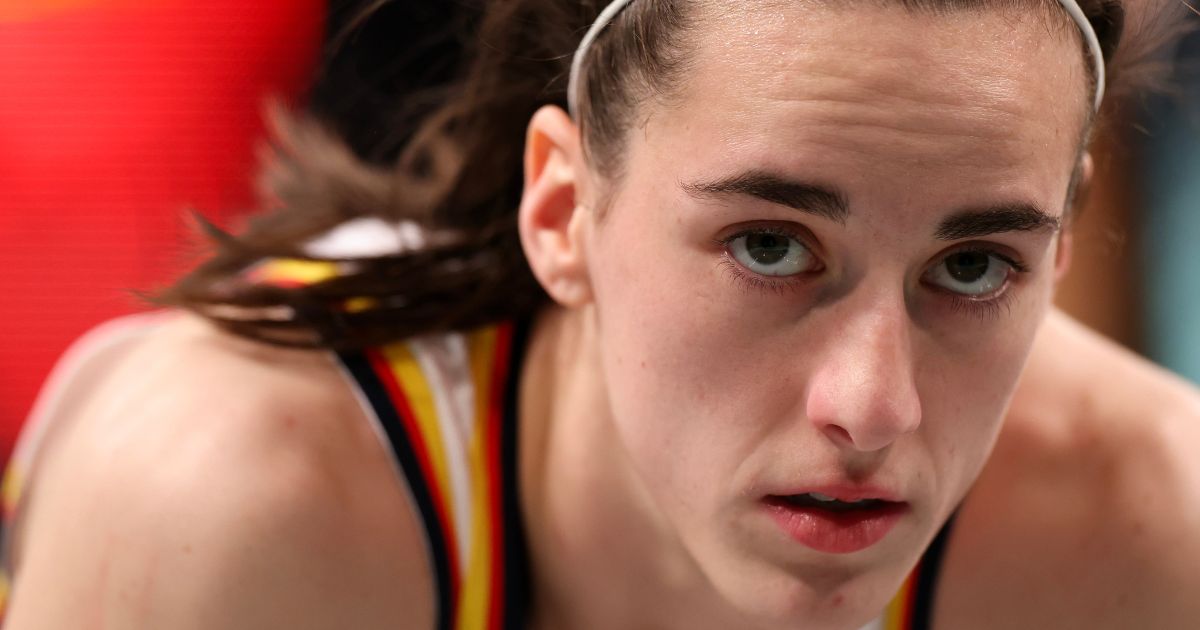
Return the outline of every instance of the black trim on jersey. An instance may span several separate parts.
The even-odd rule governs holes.
[[[916,591],[914,596],[911,622],[910,626],[911,630],[930,630],[932,626],[932,617],[938,579],[941,571],[945,547],[953,527],[955,515],[952,514],[932,542],[922,558],[917,578]]]
[[[510,341],[510,353],[504,387],[501,441],[502,508],[504,527],[504,617],[502,627],[506,630],[523,630],[527,622],[527,614],[530,603],[530,576],[527,544],[520,500],[518,443],[519,439],[519,385],[530,329],[530,322],[521,321],[514,323]]]
[[[429,481],[423,474],[411,442],[411,438],[406,432],[395,403],[364,353],[359,351],[338,352],[339,358],[356,381],[378,417],[397,460],[401,464],[407,484],[420,512],[429,545],[434,571],[438,630],[452,630],[454,614],[451,598],[452,589],[449,557],[442,530],[430,491]]]

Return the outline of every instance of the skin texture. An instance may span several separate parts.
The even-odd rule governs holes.
[[[423,560],[423,535],[385,452],[328,356],[265,347],[221,333],[187,315],[126,340],[81,362],[58,404],[43,410],[58,429],[40,460],[19,522],[18,573],[4,627],[26,629],[375,628],[432,627],[431,587]]]
[[[1002,234],[981,239],[1022,258],[1031,271],[1013,280],[1008,302],[993,312],[970,311],[930,285],[930,274],[958,244],[933,237],[938,222],[965,207],[1023,200],[1061,214],[1085,105],[1083,61],[1072,39],[1046,39],[1044,27],[999,15],[924,16],[877,8],[841,12],[790,7],[753,19],[733,14],[705,33],[691,83],[669,109],[654,109],[631,137],[627,177],[612,184],[612,204],[602,222],[592,208],[602,184],[588,171],[571,121],[558,109],[541,110],[530,125],[520,229],[531,265],[559,305],[538,320],[521,378],[521,488],[535,570],[535,628],[854,628],[875,614],[984,464],[1018,379],[1025,370],[993,458],[968,496],[950,549],[934,622],[939,628],[1184,627],[1200,614],[1194,599],[1200,473],[1194,461],[1200,415],[1195,391],[1048,312],[1053,283],[1065,260],[1054,233]],[[417,520],[389,460],[329,357],[264,347],[231,338],[185,315],[85,364],[61,406],[45,411],[62,429],[42,460],[21,527],[20,572],[5,628],[432,628],[432,591]],[[830,477],[869,480],[894,489],[911,503],[911,514],[878,545],[848,557],[817,554],[783,537],[757,508],[761,494]],[[745,224],[802,225],[823,266],[796,284],[766,289],[738,281],[717,241]],[[842,189],[852,211],[843,224],[741,196],[696,197],[678,185],[748,165]]]
[[[610,476],[584,493],[588,504],[564,495],[544,521],[572,520],[572,528],[633,528],[664,551],[638,574],[690,576],[715,604],[689,608],[698,627],[730,627],[858,627],[883,606],[974,479],[992,445],[1038,325],[1048,310],[1056,271],[1058,235],[1051,229],[1009,232],[961,241],[936,238],[939,223],[967,209],[1025,202],[1061,218],[1085,113],[1085,70],[1070,38],[1046,39],[1044,25],[1006,15],[965,13],[935,18],[894,9],[836,11],[791,5],[755,15],[730,12],[701,34],[691,80],[669,105],[648,108],[645,124],[631,134],[624,179],[613,184],[605,217],[597,218],[600,185],[581,159],[572,124],[552,109],[540,112],[531,129],[533,168],[521,217],[529,259],[552,295],[572,310],[566,317],[586,360],[574,367],[586,406],[568,401],[555,423],[565,427],[550,452],[571,451],[574,439],[608,444],[618,454],[579,449],[587,470],[608,470]],[[768,517],[763,498],[827,485],[873,485],[908,503],[909,513],[881,543],[852,555],[821,554],[793,542]],[[747,169],[840,190],[850,206],[845,220],[816,216],[746,195],[696,195],[694,182],[722,181]],[[1003,293],[972,302],[939,289],[931,279],[947,257],[968,245],[1005,253],[1023,262],[1024,273],[1013,272]],[[730,237],[764,227],[794,234],[818,263],[791,279],[765,279],[731,259]],[[602,496],[638,497],[641,504],[620,512],[593,508]],[[565,627],[604,627],[602,623],[571,618]],[[564,566],[546,588],[569,577]],[[553,480],[575,461],[546,476]]]
[[[62,430],[45,453],[22,520],[17,552],[20,569],[4,627],[8,629],[337,627],[429,629],[433,613],[431,584],[414,513],[383,452],[342,380],[324,359],[237,341],[188,316],[83,361],[72,376],[60,404],[44,411]],[[965,502],[947,552],[934,618],[935,628],[1189,628],[1200,611],[1193,596],[1200,584],[1194,531],[1200,524],[1200,467],[1192,453],[1200,442],[1200,394],[1194,389],[1054,311],[1040,332],[992,457]],[[660,624],[629,615],[705,602],[683,576],[665,584],[628,569],[646,550],[636,532],[575,530],[564,520],[538,525],[540,627],[570,627],[554,623],[568,612],[549,606],[547,600],[576,604],[591,620],[577,627],[689,628],[687,615]],[[532,422],[555,411],[537,389],[567,387],[560,348],[572,349],[560,310],[544,317],[524,373],[522,416]],[[546,422],[522,434],[524,497],[528,509],[542,511],[552,488],[605,481],[603,474],[576,466],[554,484],[542,475],[556,460],[576,462],[588,445],[542,459],[529,451],[562,437]],[[224,405],[196,398],[197,377],[226,392]],[[578,540],[571,556],[551,565],[545,558],[564,549],[552,535]],[[279,463],[287,460],[326,463],[317,475]],[[644,591],[631,601],[613,588],[630,582]],[[559,576],[570,589],[547,590],[545,583]],[[180,408],[180,400],[191,401],[194,415]],[[185,380],[179,356],[187,356]]]
[[[1138,358],[1059,313],[1053,313],[1040,333],[995,451],[960,512],[958,528],[949,545],[935,615],[937,629],[1087,628],[1192,628],[1200,610],[1194,594],[1200,591],[1200,576],[1195,561],[1200,555],[1200,464],[1194,454],[1200,443],[1200,393],[1191,385]]]

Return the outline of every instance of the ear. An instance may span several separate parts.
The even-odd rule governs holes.
[[[1054,272],[1054,280],[1055,284],[1060,283],[1065,277],[1070,268],[1073,252],[1073,234],[1071,226],[1065,226],[1059,234],[1056,254]]]
[[[1063,223],[1058,240],[1055,261],[1054,277],[1055,283],[1060,282],[1066,275],[1070,267],[1073,251],[1073,229],[1074,217],[1069,217]],[[1093,181],[1095,169],[1094,161],[1090,153],[1085,151],[1082,155],[1079,167],[1079,173],[1072,205],[1067,211],[1073,215],[1079,212],[1087,197]]]
[[[590,226],[591,212],[577,204],[586,173],[578,127],[560,107],[546,106],[538,110],[531,119],[527,133],[524,158],[524,188],[518,216],[519,233],[526,257],[536,278],[553,299],[564,306],[577,307],[590,302],[592,293],[584,249],[586,232]]]

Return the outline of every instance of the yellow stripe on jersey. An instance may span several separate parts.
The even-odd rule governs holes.
[[[453,502],[454,489],[449,474],[446,450],[446,442],[438,421],[438,413],[433,394],[416,358],[406,343],[396,343],[380,348],[380,352],[389,364],[410,405],[415,421],[427,450],[436,478],[436,488],[431,488],[435,496],[440,497],[450,524],[456,523]]]
[[[247,269],[244,273],[244,277],[251,282],[266,284],[303,285],[317,284],[341,275],[338,263],[330,261],[278,258],[264,261]]]
[[[916,581],[916,572],[914,571],[905,580],[900,589],[885,609],[883,617],[883,630],[909,630],[911,623],[911,603]]]
[[[493,520],[498,517],[491,510],[491,478],[500,472],[490,468],[491,457],[488,452],[487,427],[491,419],[497,331],[494,326],[470,334],[467,341],[471,374],[475,395],[475,411],[469,446],[472,485],[475,490],[473,498],[473,523],[470,548],[471,553],[461,592],[458,630],[483,630],[488,628],[490,610],[498,603],[490,601],[494,595],[492,575],[496,551],[493,547],[493,528],[498,525]]]
[[[4,474],[2,489],[0,489],[0,501],[5,519],[10,519],[14,513],[17,505],[23,493],[25,483],[24,472],[18,464],[15,457],[9,464]]]

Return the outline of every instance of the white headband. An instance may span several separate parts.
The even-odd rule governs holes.
[[[600,14],[584,36],[574,56],[570,72],[568,88],[568,108],[572,117],[576,117],[578,109],[579,76],[586,53],[598,35],[632,0],[613,0]],[[1106,86],[1105,62],[1099,40],[1093,27],[1084,14],[1076,0],[1058,0],[1063,7],[1079,27],[1087,43],[1093,58],[1097,80],[1094,108],[1098,111],[1103,100]]]

